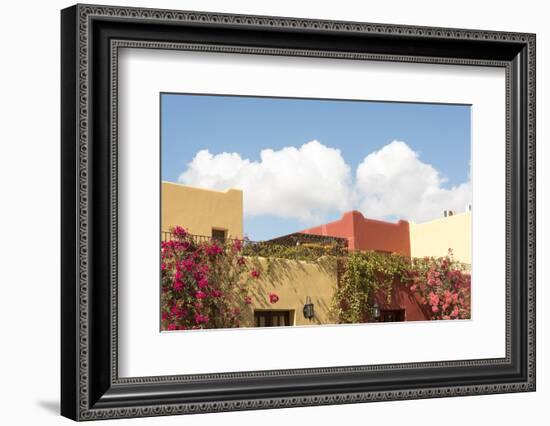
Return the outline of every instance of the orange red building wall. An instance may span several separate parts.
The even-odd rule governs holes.
[[[301,231],[302,233],[336,237],[343,237],[348,239],[348,248],[351,250],[372,250],[391,253],[399,253],[409,257],[411,253],[409,233],[409,223],[402,220],[396,223],[392,223],[365,218],[359,211],[352,211],[344,214],[341,219],[336,221]]]

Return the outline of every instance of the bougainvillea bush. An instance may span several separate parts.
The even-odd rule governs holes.
[[[172,240],[162,242],[161,251],[161,330],[176,330],[239,327],[243,308],[252,301],[247,292],[251,281],[259,278],[260,272],[256,269],[252,260],[245,258],[242,254],[242,242],[237,240],[224,243],[212,240],[198,242],[181,227],[171,228]]]
[[[429,257],[413,259],[410,274],[410,290],[417,294],[419,302],[426,307],[433,320],[467,319],[471,318],[471,305],[470,301],[471,291],[471,275],[467,271],[465,265],[455,261],[451,249],[447,256],[438,258]]]
[[[332,300],[331,313],[336,323],[360,323],[372,320],[373,305],[382,294],[388,304],[392,300],[392,292],[407,287],[430,320],[470,319],[470,290],[471,278],[466,266],[453,259],[451,250],[445,257],[408,258],[397,254],[378,253],[373,251],[355,252],[342,259],[340,279]]]

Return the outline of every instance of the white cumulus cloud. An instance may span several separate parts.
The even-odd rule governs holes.
[[[463,212],[471,202],[472,190],[470,181],[450,188],[444,188],[445,179],[432,165],[422,162],[417,153],[410,148],[404,141],[393,141],[381,149],[366,156],[357,168],[356,175],[355,191],[360,202],[360,209],[366,217],[379,218],[393,216],[419,222],[441,217],[445,209]]]
[[[328,147],[314,140],[299,147],[286,147],[279,150],[265,149],[260,152],[260,161],[252,161],[242,157],[237,153],[227,153],[213,154],[206,150],[199,151],[179,178],[179,182],[194,186],[220,190],[234,188],[243,189],[244,211],[246,215],[259,215],[270,214],[285,218],[292,218],[308,221],[321,220],[326,213],[333,211],[343,212],[350,209],[353,186],[350,168],[343,159],[340,150]]]
[[[259,161],[252,161],[236,153],[211,154],[207,149],[199,151],[179,178],[179,182],[189,185],[220,190],[235,188],[243,190],[244,204],[244,214],[253,216],[270,214],[278,217],[298,219],[313,224],[324,220],[327,213],[360,210],[366,217],[384,219],[389,217],[421,222],[441,217],[445,209],[461,212],[471,203],[472,193],[471,180],[450,188],[445,187],[446,179],[431,165],[422,161],[417,153],[403,141],[394,141],[365,157],[358,166],[353,177],[349,166],[342,157],[340,150],[326,146],[315,140],[298,147],[286,147],[279,150],[265,149],[261,151]]]

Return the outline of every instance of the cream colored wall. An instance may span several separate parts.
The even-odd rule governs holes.
[[[273,269],[272,273],[262,275],[258,280],[251,283],[251,292],[252,302],[243,313],[243,327],[254,327],[253,310],[290,310],[294,311],[293,325],[312,325],[333,323],[329,317],[330,304],[337,285],[335,260],[325,265],[323,262],[315,263],[282,259],[276,259],[277,264]],[[315,317],[311,320],[307,320],[303,315],[303,309],[307,295],[311,298],[314,308]],[[279,296],[279,300],[274,304],[270,304],[268,295],[272,292]],[[259,259],[261,269],[265,270],[267,263],[266,259]]]
[[[454,258],[459,261],[471,265],[472,256],[471,251],[472,237],[471,212],[465,212],[427,222],[420,224],[410,222],[409,226],[410,232],[411,256],[416,257],[434,256],[435,257],[445,256],[450,248],[453,250]]]
[[[243,194],[241,190],[231,189],[222,192],[167,182],[162,182],[161,195],[162,200],[161,221],[161,231],[167,231],[172,227],[178,225],[183,227],[193,234],[211,236],[212,228],[226,230],[227,238],[243,238]]]

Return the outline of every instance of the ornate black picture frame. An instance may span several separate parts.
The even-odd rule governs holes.
[[[61,11],[62,41],[62,145],[62,198],[61,367],[61,414],[75,420],[84,420],[255,409],[529,391],[535,391],[535,35],[518,33],[299,19],[85,5],[77,5]],[[117,124],[117,52],[120,47],[191,50],[351,59],[503,67],[506,71],[506,354],[505,358],[421,363],[351,366],[178,376],[119,378],[117,363]]]

